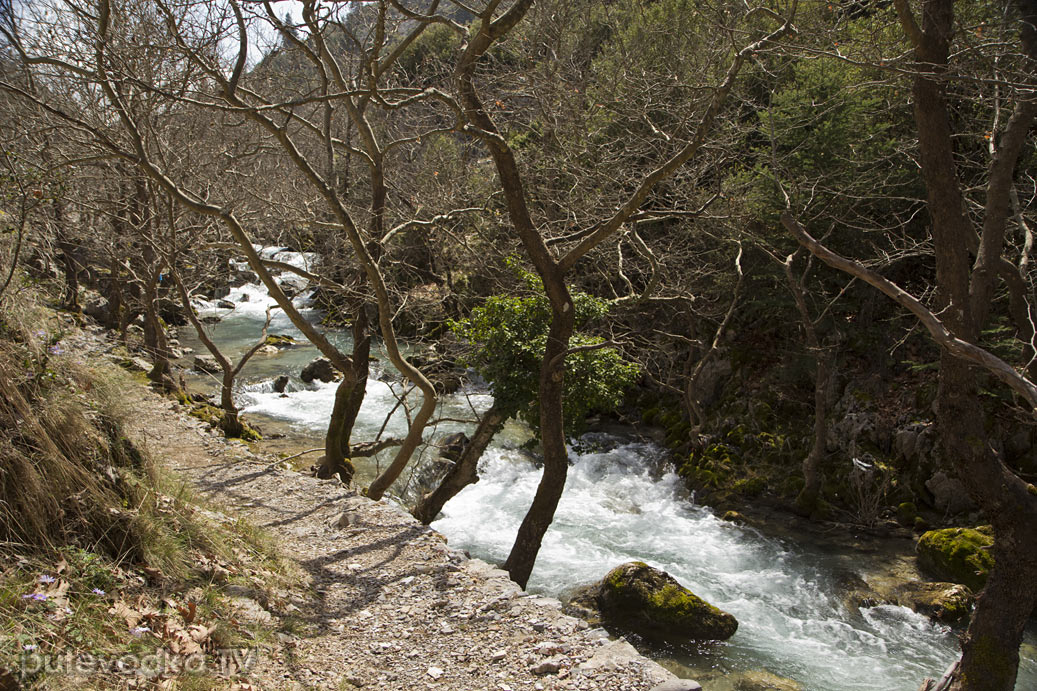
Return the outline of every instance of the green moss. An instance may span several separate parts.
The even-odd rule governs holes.
[[[949,598],[941,603],[940,620],[951,622],[962,621],[968,616],[971,611],[971,607],[969,606],[968,602],[960,598]]]
[[[262,434],[257,430],[242,420],[243,429],[240,438],[247,442],[256,442],[262,440]]]
[[[909,526],[913,525],[917,516],[917,508],[913,502],[903,502],[897,506],[897,518],[898,522],[905,526]]]
[[[658,417],[658,423],[668,429],[672,428],[678,425],[682,422],[679,412],[673,411],[666,411],[660,413]]]
[[[297,343],[293,337],[286,335],[268,335],[263,344],[270,346],[281,347],[293,345]]]
[[[218,426],[221,422],[223,418],[223,410],[214,406],[206,404],[201,404],[194,407],[188,414],[213,426]]]
[[[1036,488],[1033,484],[1029,484],[1028,483],[1027,488],[1028,493],[1034,496],[1037,496],[1037,486]]]
[[[733,490],[742,496],[753,497],[759,496],[766,488],[767,484],[764,478],[757,476],[755,477],[743,478],[736,481],[733,486]]]
[[[613,569],[603,580],[599,599],[603,613],[621,627],[632,629],[646,635],[690,639],[727,639],[737,630],[737,621],[730,615],[709,604],[686,589],[670,576],[641,562],[632,562]]]
[[[1011,652],[996,639],[982,634],[975,636],[965,651],[965,658],[971,658],[971,665],[966,665],[969,669],[978,671],[982,677],[982,684],[976,684],[976,688],[1011,688],[1013,679],[1017,673],[1017,660]],[[972,686],[964,673],[961,680],[967,688]]]
[[[989,549],[993,544],[993,538],[977,529],[953,528],[926,532],[920,537],[916,549],[919,565],[924,570],[940,578],[965,585],[975,591],[981,590],[986,582],[988,574],[994,564],[994,559]]]

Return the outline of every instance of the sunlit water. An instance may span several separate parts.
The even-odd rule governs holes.
[[[602,434],[583,438],[579,450],[572,450],[568,483],[530,580],[529,590],[557,595],[601,578],[609,569],[625,561],[641,560],[667,571],[700,596],[736,616],[740,629],[728,642],[669,654],[675,668],[707,679],[706,689],[728,689],[722,674],[765,669],[819,691],[862,690],[915,691],[923,677],[937,675],[957,656],[957,632],[902,607],[884,606],[848,611],[838,596],[831,557],[803,545],[792,546],[716,518],[709,510],[691,503],[676,475],[662,469],[663,450],[649,442]],[[541,475],[530,456],[519,449],[529,431],[510,423],[479,464],[481,480],[450,501],[433,527],[449,537],[450,543],[488,561],[503,562]],[[243,373],[238,398],[244,412],[266,424],[277,424],[318,447],[334,400],[335,384],[303,384],[297,374],[317,353],[311,346],[303,345],[272,355],[257,355]],[[211,334],[232,355],[237,356],[257,340],[270,299],[260,285],[236,287],[227,299],[236,305],[234,311],[204,308],[223,317]],[[397,405],[401,387],[383,358],[374,365],[354,438],[368,440],[380,430],[389,412],[396,409],[383,434],[399,437],[406,432],[406,413]],[[439,417],[463,418],[488,408],[492,400],[485,392],[446,397]],[[1037,637],[1031,632],[1024,647],[1017,691],[1037,689]],[[275,310],[269,332],[302,337],[281,312]],[[266,249],[266,255],[304,267],[312,256]],[[286,395],[274,393],[270,381],[283,372],[292,376]],[[473,426],[450,421],[437,427],[434,438]],[[368,479],[391,452],[358,469]],[[395,491],[409,495],[414,489],[409,475]],[[182,342],[204,352],[187,330],[182,330]],[[332,341],[348,349],[348,335],[331,332]],[[424,449],[416,466],[433,459],[435,450]],[[304,292],[295,302],[305,308],[308,298]]]

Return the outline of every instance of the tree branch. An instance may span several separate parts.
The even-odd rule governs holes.
[[[966,360],[987,370],[1025,399],[1037,416],[1037,385],[1018,373],[1013,367],[985,349],[956,337],[935,314],[914,297],[892,282],[857,262],[843,257],[831,251],[815,239],[786,211],[781,217],[783,225],[806,249],[830,266],[860,279],[879,290],[916,316],[938,344],[956,357]]]

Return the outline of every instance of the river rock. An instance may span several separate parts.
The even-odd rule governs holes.
[[[286,389],[290,379],[288,375],[280,375],[273,381],[272,388],[275,393],[284,393]]]
[[[328,359],[324,358],[316,358],[305,366],[301,372],[300,377],[303,382],[310,383],[316,379],[322,382],[327,383],[334,381],[338,378],[338,374]]]
[[[278,284],[283,293],[290,299],[294,298],[298,294],[299,290],[298,287],[287,281],[283,280]]]
[[[206,324],[216,324],[221,321],[221,317],[214,315],[207,315],[199,317],[199,322]]]
[[[109,305],[107,299],[100,297],[86,304],[83,308],[83,313],[101,323],[107,323],[109,319]]]
[[[652,687],[649,691],[702,691],[703,687],[699,683],[689,679],[674,679]]]
[[[257,349],[256,353],[263,355],[276,355],[280,353],[280,349],[278,347],[271,345],[264,345]]]
[[[973,608],[975,598],[972,592],[967,586],[944,582],[914,582],[902,586],[897,593],[899,604],[909,607],[913,610],[945,623],[957,623],[966,619]]]
[[[439,446],[439,454],[440,458],[452,461],[457,461],[470,441],[464,433],[457,433],[448,435],[441,440]]]
[[[736,674],[732,678],[734,691],[802,691],[802,686],[793,680],[781,677],[764,670]]]
[[[245,302],[249,302],[250,300],[250,296],[248,293],[244,293],[239,297],[238,301],[243,303]]]
[[[611,570],[597,587],[594,601],[601,613],[603,621],[617,628],[628,630],[651,639],[680,642],[692,640],[726,640],[734,634],[738,626],[735,618],[704,601],[682,586],[671,576],[642,562],[629,562]]]
[[[272,346],[279,348],[288,348],[297,345],[296,339],[288,335],[278,334],[267,335],[265,341],[265,345]]]
[[[125,368],[132,371],[149,372],[153,368],[153,364],[146,359],[139,357],[130,357],[122,360],[120,364]]]
[[[224,299],[219,299],[216,303],[217,308],[226,309],[232,310],[236,308],[235,303]]]
[[[969,497],[966,488],[959,480],[950,477],[942,471],[937,471],[925,484],[926,488],[932,493],[935,507],[949,514],[960,514],[974,510],[975,506]]]
[[[987,577],[994,564],[994,558],[990,551],[993,544],[993,538],[987,529],[949,528],[925,532],[919,539],[916,548],[919,567],[924,571],[938,578],[955,583],[966,585],[974,591],[980,591],[986,583]]]
[[[214,374],[222,371],[220,366],[212,355],[196,355],[193,360],[193,369],[198,372]]]
[[[159,298],[156,302],[155,307],[159,316],[167,325],[176,326],[184,326],[188,324],[188,319],[185,311],[182,305],[178,302],[168,298]]]

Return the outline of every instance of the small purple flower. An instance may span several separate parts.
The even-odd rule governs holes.
[[[64,352],[60,345],[53,345],[48,348],[48,352],[52,355],[60,355]]]
[[[139,626],[131,629],[130,632],[133,636],[138,637],[147,632],[149,632],[152,630],[148,627],[144,626]]]
[[[28,651],[32,651],[37,650],[38,646],[34,644],[27,644],[23,645],[23,650]]]
[[[39,576],[38,580],[40,583],[49,584],[56,582],[56,578],[52,576],[44,574]]]
[[[30,594],[22,595],[22,599],[26,599],[34,601],[45,601],[49,598],[46,594],[38,593],[34,593]]]
[[[106,594],[107,593],[103,590],[99,588],[93,588],[91,592],[99,596],[105,596]]]

